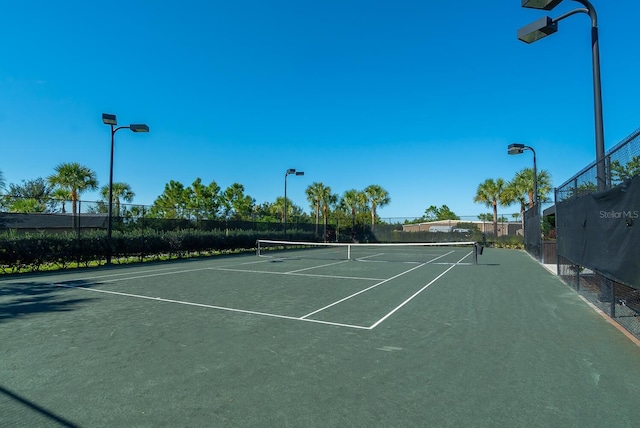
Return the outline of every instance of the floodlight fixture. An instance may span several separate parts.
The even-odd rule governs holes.
[[[535,9],[546,10],[552,10],[556,6],[564,0],[522,0],[521,5],[522,7]]]
[[[517,35],[519,40],[529,44],[541,39],[558,31],[558,27],[557,21],[554,21],[551,17],[545,16],[519,29]]]
[[[294,174],[297,176],[304,176],[304,172],[300,171],[298,171]]]
[[[102,120],[104,124],[115,126],[117,125],[116,115],[111,114],[107,114],[103,113],[102,116]]]
[[[149,132],[149,127],[145,124],[131,124],[129,127],[129,129],[133,132]]]
[[[513,155],[522,154],[524,150],[525,146],[524,144],[515,143],[508,145],[508,153],[509,155]]]

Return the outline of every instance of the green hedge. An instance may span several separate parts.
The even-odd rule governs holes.
[[[208,231],[196,230],[163,231],[137,230],[123,232],[113,231],[111,243],[112,263],[128,263],[133,261],[156,260],[168,258],[178,258],[255,249],[256,239],[283,239],[282,231],[261,231],[217,229]],[[33,272],[45,269],[54,269],[105,264],[109,250],[109,243],[105,231],[96,232],[53,234],[28,234],[20,235],[8,232],[0,235],[0,273]],[[305,241],[314,240],[313,232],[297,230],[289,230],[286,239]]]

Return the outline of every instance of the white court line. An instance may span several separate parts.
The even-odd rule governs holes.
[[[379,286],[391,280],[401,276],[414,270],[427,264],[425,263],[414,267],[408,270],[394,276],[390,278],[384,280],[369,287],[359,291],[346,297],[314,311],[301,317],[302,319],[306,318],[345,301]]]
[[[191,302],[182,301],[142,295],[104,290],[81,287],[60,283],[56,284],[52,283],[49,285],[61,287],[77,289],[87,291],[137,298],[148,300],[192,306],[226,311],[284,319],[309,322],[335,326],[366,330],[372,329],[370,327],[316,320],[306,319],[296,317],[246,310],[225,307]]]
[[[335,302],[331,303],[324,307],[316,310],[301,317],[305,319],[322,311],[352,298],[375,288],[376,287],[417,269],[443,257],[453,253],[453,250],[447,253],[428,261],[396,275],[386,279],[378,283],[352,294],[352,295],[343,298]],[[456,265],[454,264],[442,274],[438,278],[446,273],[452,268]],[[460,262],[470,255],[470,253],[457,261]],[[397,310],[397,308],[393,311]]]
[[[327,264],[300,269],[286,272],[290,274],[319,268],[329,266],[340,264],[347,262],[349,262],[349,260],[341,260],[341,261],[329,263]]]
[[[382,278],[355,277],[347,276],[326,275],[320,274],[296,273],[293,273],[298,271],[284,272],[261,271],[251,270],[236,269],[226,268],[214,268],[212,267],[207,269],[215,270],[237,272],[260,274],[283,275],[310,277],[332,278],[335,279],[347,279],[362,280],[379,281],[384,279]]]
[[[435,278],[406,300],[375,323],[369,327],[342,323],[311,319],[306,318],[330,307],[363,293],[389,281],[421,267],[449,254],[444,254],[434,259],[389,278],[322,308],[301,317],[297,317],[254,311],[231,308],[219,306],[154,297],[106,290],[95,289],[79,286],[69,285],[62,283],[52,283],[49,285],[61,287],[77,289],[94,292],[138,298],[148,300],[221,310],[225,311],[263,316],[284,319],[309,322],[327,325],[365,330],[372,330],[400,309],[427,288],[434,283],[461,262],[473,252],[470,252]],[[115,282],[130,279],[136,279],[178,273],[182,273],[209,269],[232,270],[230,269],[208,267],[189,270],[161,273],[128,278],[111,279],[105,282]],[[292,275],[310,276],[319,276],[321,275],[299,274]],[[266,272],[247,271],[257,273],[264,273]],[[353,277],[342,277],[348,279],[353,279]],[[291,275],[293,273],[279,273]]]
[[[458,262],[452,265],[439,275],[415,293],[383,317],[371,326],[370,327],[372,330],[404,306],[443,276],[456,266],[463,260],[467,257],[473,253],[471,252],[461,258]]]

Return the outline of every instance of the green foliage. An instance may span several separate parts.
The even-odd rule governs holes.
[[[524,237],[517,235],[507,235],[505,236],[499,236],[497,237],[493,236],[487,237],[487,245],[496,248],[519,249],[524,249]]]
[[[443,205],[439,208],[433,205],[426,209],[421,221],[426,221],[453,220],[459,220],[459,218],[447,205]]]
[[[224,252],[233,252],[253,250],[257,239],[283,239],[280,223],[250,230],[238,228],[219,228],[204,230],[189,228],[168,230],[137,229],[120,231],[114,230],[111,242],[112,263],[128,263],[134,261],[154,260],[209,255]],[[63,234],[42,234],[38,233],[21,235],[11,232],[0,233],[0,273],[33,272],[45,269],[55,269],[105,264],[109,244],[105,231],[93,231],[79,234],[71,232]],[[313,231],[293,228],[287,234],[288,238],[307,242],[313,238]]]
[[[631,160],[623,166],[619,160],[615,160],[611,162],[610,166],[612,182],[615,184],[625,181],[630,178],[636,175],[640,174],[640,156],[632,156]]]

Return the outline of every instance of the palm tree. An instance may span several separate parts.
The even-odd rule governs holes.
[[[51,193],[51,197],[57,202],[54,205],[54,209],[58,202],[61,204],[61,213],[66,213],[66,201],[71,200],[71,193],[69,190],[58,187]]]
[[[316,216],[315,229],[315,236],[318,236],[319,217],[320,215],[321,203],[323,199],[323,196],[326,192],[327,187],[321,182],[315,182],[309,185],[305,191],[307,198],[315,212]]]
[[[131,188],[128,184],[119,182],[117,183],[113,183],[112,188],[113,203],[115,206],[116,217],[121,217],[120,207],[120,203],[122,199],[126,202],[132,202],[135,195]],[[109,186],[108,185],[101,187],[100,192],[102,198],[108,202],[109,194]]]
[[[49,184],[68,190],[70,193],[72,204],[72,212],[75,217],[77,211],[77,204],[80,194],[87,190],[97,190],[98,184],[96,173],[87,167],[83,166],[78,163],[63,163],[55,167],[55,174],[48,177]]]
[[[4,189],[5,187],[5,181],[1,170],[0,173],[0,190]]]
[[[521,189],[527,195],[529,208],[533,207],[535,202],[534,189],[534,181],[532,168],[525,168],[516,174],[514,181],[519,181]],[[548,200],[547,196],[552,190],[550,175],[548,171],[542,170],[537,173],[538,200],[541,202],[545,202]]]
[[[363,190],[366,195],[371,206],[371,221],[372,231],[374,230],[376,214],[377,208],[385,206],[389,204],[391,200],[388,192],[379,185],[370,185]]]
[[[343,207],[351,214],[352,228],[352,235],[355,230],[355,220],[358,207],[359,203],[359,199],[358,197],[360,192],[354,189],[351,189],[344,192],[340,202]]]
[[[485,206],[493,208],[493,217],[494,235],[497,236],[497,222],[498,224],[497,208],[498,204],[503,205],[507,205],[510,203],[505,203],[510,197],[509,193],[505,192],[506,184],[502,177],[495,180],[491,179],[487,179],[478,186],[474,202],[484,204]]]
[[[526,209],[527,201],[527,186],[525,181],[522,176],[517,174],[505,187],[504,196],[505,201],[509,201],[511,203],[518,203],[519,207],[519,213],[513,215],[516,219],[520,216],[522,229],[524,230],[524,213]]]
[[[322,201],[323,223],[324,227],[323,234],[323,239],[326,243],[327,239],[327,231],[328,219],[329,211],[331,206],[337,203],[338,198],[336,194],[331,193],[331,188],[328,186],[324,188],[322,196]]]

